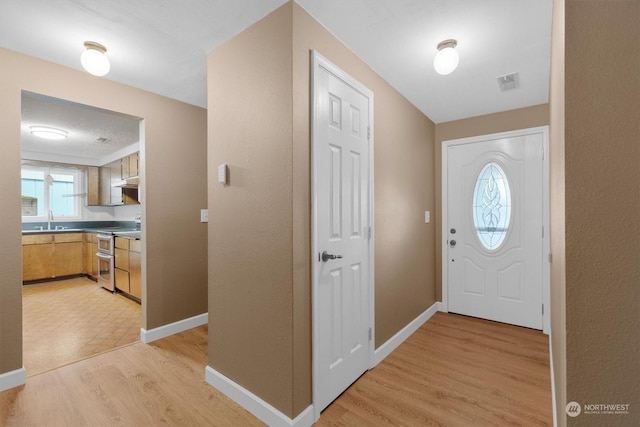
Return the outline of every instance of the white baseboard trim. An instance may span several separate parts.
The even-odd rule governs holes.
[[[554,427],[558,427],[558,414],[556,398],[556,386],[554,370],[553,357],[553,352],[552,345],[551,334],[549,334],[549,345],[550,367],[551,390],[552,392],[552,403],[553,425]]]
[[[312,404],[293,420],[257,396],[209,366],[205,367],[205,379],[210,385],[218,390],[237,403],[270,427],[310,427],[314,422],[314,413]]]
[[[141,341],[146,344],[182,332],[208,323],[208,313],[198,315],[156,328],[149,330],[142,328],[140,332]]]
[[[440,311],[441,305],[440,301],[435,303],[387,341],[377,349],[375,350],[374,359],[374,367],[384,359],[421,326],[438,311]]]
[[[24,367],[19,369],[2,374],[0,374],[0,392],[22,385],[26,384],[26,371]]]

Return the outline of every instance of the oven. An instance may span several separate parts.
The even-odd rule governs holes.
[[[105,234],[97,234],[98,252],[97,251],[98,272],[97,281],[101,286],[110,291],[115,292],[114,253],[114,236]]]

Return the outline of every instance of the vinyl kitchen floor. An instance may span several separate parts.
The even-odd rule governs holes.
[[[75,279],[23,286],[23,363],[28,377],[139,341],[141,322],[141,306],[119,294],[112,294],[88,278],[73,278]]]

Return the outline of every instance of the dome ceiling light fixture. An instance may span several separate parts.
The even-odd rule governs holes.
[[[50,127],[42,126],[30,126],[30,133],[38,137],[51,140],[59,140],[66,139],[68,135],[68,132],[64,130]]]
[[[457,45],[457,40],[453,39],[448,39],[440,42],[437,46],[437,53],[434,60],[434,67],[437,73],[443,75],[447,75],[454,71],[458,65],[459,61],[459,55],[455,48]]]
[[[84,45],[86,49],[81,55],[81,63],[85,70],[91,74],[97,76],[105,76],[110,70],[110,64],[106,54],[107,49],[102,45],[96,42],[89,41],[85,41]]]

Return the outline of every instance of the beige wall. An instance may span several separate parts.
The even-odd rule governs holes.
[[[289,3],[209,54],[209,168],[213,169],[222,162],[230,165],[231,185],[224,188],[210,175],[209,272],[210,366],[240,384],[292,418],[311,404],[311,385],[310,122],[310,51],[315,49],[372,90],[375,98],[375,251],[376,347],[381,345],[435,302],[435,271],[434,224],[424,224],[424,210],[434,210],[433,139],[434,125],[296,4]]]
[[[435,216],[436,238],[436,297],[438,301],[442,301],[442,217],[442,196],[441,192],[442,184],[442,141],[509,131],[540,126],[545,126],[549,124],[549,104],[543,104],[535,106],[502,112],[476,117],[441,123],[435,125],[435,185],[436,199]]]
[[[609,403],[630,404],[630,415],[582,415],[567,420],[569,426],[623,426],[640,425],[640,274],[640,42],[640,2],[636,0],[606,1],[566,0],[565,53],[565,159],[566,271],[566,324],[567,400],[582,403]]]
[[[209,181],[209,366],[256,394],[287,415],[292,416],[292,343],[293,313],[292,260],[293,248],[292,225],[292,110],[291,7],[282,7],[208,55],[208,75],[209,169],[215,171],[222,162],[228,165],[230,180],[228,187],[218,184],[216,174],[210,174]]]
[[[199,223],[199,210],[207,205],[206,181],[206,111],[202,109],[31,57],[0,48],[0,131],[3,153],[0,159],[2,178],[0,182],[0,230],[2,237],[0,248],[0,374],[22,367],[21,281],[20,198],[20,135],[21,91],[25,90],[144,118],[145,140],[143,150],[144,208],[143,212],[146,237],[146,272],[147,290],[143,297],[143,327],[150,329],[206,312],[207,254],[205,224]]]
[[[550,81],[550,151],[549,155],[550,211],[550,249],[553,256],[550,271],[551,329],[550,336],[553,386],[555,390],[555,402],[558,415],[558,427],[565,427],[566,385],[566,303],[565,292],[566,284],[565,239],[565,123],[564,36],[564,1],[553,1],[552,46]]]

